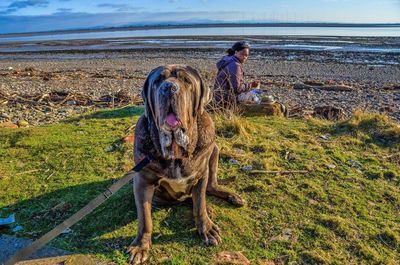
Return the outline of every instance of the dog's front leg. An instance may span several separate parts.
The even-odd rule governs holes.
[[[220,230],[217,225],[212,222],[207,213],[206,206],[206,191],[208,178],[207,173],[208,175],[208,166],[207,169],[203,174],[204,177],[201,178],[195,186],[192,193],[193,207],[193,212],[196,225],[198,232],[202,238],[203,241],[208,245],[217,245],[221,240],[220,234]]]
[[[127,251],[130,254],[129,261],[132,264],[138,264],[142,263],[147,260],[151,244],[152,223],[151,210],[152,201],[154,193],[154,185],[148,182],[144,176],[139,173],[134,179],[134,191],[135,201],[137,209],[138,223],[138,232],[136,237]]]

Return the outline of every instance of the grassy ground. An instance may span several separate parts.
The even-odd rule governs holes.
[[[223,244],[214,248],[205,247],[196,234],[189,205],[154,209],[154,236],[150,264],[211,264],[219,251],[240,251],[256,265],[269,260],[276,263],[307,264],[397,264],[400,259],[400,127],[382,116],[357,113],[353,119],[339,123],[312,119],[296,120],[273,117],[235,118],[229,120],[215,117],[218,135],[217,141],[221,151],[219,177],[227,182],[228,187],[240,193],[247,200],[247,206],[237,209],[218,199],[207,198],[216,222],[222,230]],[[141,108],[126,108],[100,112],[56,125],[22,129],[0,129],[0,217],[15,211],[18,224],[24,228],[17,236],[37,238],[74,213],[132,167],[132,147],[119,141],[142,112]],[[51,245],[80,253],[88,253],[108,261],[122,264],[128,260],[123,250],[129,245],[137,230],[136,213],[131,186],[127,185],[107,202],[72,228],[72,233],[65,234],[52,241]],[[241,170],[241,167],[250,165],[255,170],[267,170],[272,172],[257,173]],[[288,173],[282,171],[306,170],[308,173]],[[238,160],[239,165],[232,163],[232,159]]]

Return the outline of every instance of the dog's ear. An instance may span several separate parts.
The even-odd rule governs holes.
[[[209,88],[205,82],[202,78],[199,72],[195,69],[189,66],[187,66],[187,68],[191,74],[195,77],[196,81],[196,93],[197,97],[196,98],[194,103],[193,101],[194,108],[193,115],[196,116],[197,114],[201,114],[204,112],[205,108],[210,101],[211,99],[211,92]]]
[[[157,75],[162,71],[163,67],[160,66],[152,70],[148,75],[146,79],[143,87],[141,93],[142,98],[144,102],[145,110],[144,114],[148,119],[149,117],[154,118],[153,105],[153,101],[151,96],[151,92],[153,85],[154,81],[157,79]]]

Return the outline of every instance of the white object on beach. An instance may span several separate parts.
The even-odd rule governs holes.
[[[255,89],[239,94],[237,97],[238,101],[243,103],[250,102],[248,103],[254,102],[258,104],[262,103],[261,102],[261,99],[259,98],[257,89]]]
[[[8,67],[7,70],[12,71],[13,69],[13,67]]]

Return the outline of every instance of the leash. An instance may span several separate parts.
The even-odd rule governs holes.
[[[23,258],[28,256],[40,249],[50,241],[62,233],[66,229],[70,227],[79,221],[87,215],[104,202],[125,185],[133,178],[133,174],[140,171],[151,162],[155,158],[151,155],[148,155],[136,165],[133,169],[128,172],[119,180],[113,184],[105,191],[99,195],[85,206],[77,212],[62,223],[58,225],[40,238],[35,241],[30,245],[20,250],[13,256],[4,263],[4,265],[12,265],[24,259]]]

